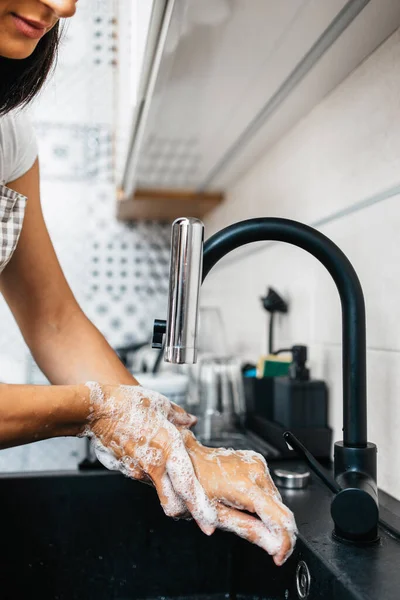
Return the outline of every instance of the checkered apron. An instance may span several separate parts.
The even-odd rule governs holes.
[[[17,245],[22,228],[27,198],[21,194],[5,186],[0,184],[0,272],[3,270],[11,258],[14,251]]]

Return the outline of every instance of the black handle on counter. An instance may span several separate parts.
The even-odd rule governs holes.
[[[300,455],[307,463],[313,471],[321,480],[333,493],[337,493],[341,489],[334,479],[327,475],[323,470],[322,466],[315,458],[298,439],[297,437],[293,435],[290,431],[286,431],[283,436],[288,445]]]

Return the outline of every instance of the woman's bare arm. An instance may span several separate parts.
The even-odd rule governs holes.
[[[32,168],[20,178],[6,185],[28,197],[27,207],[21,236],[14,254],[0,278],[1,290],[38,365],[52,383],[59,384],[74,384],[91,380],[131,385],[137,382],[122,364],[116,354],[101,334],[84,314],[75,299],[61,269],[45,224],[40,204],[39,187],[39,166],[37,160]]]

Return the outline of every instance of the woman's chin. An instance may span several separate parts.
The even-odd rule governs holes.
[[[24,59],[28,57],[32,54],[36,47],[38,42],[37,40],[25,40],[21,41],[11,40],[8,42],[4,38],[0,40],[0,57],[19,60]]]

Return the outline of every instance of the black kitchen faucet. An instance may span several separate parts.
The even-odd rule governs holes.
[[[153,347],[162,347],[165,338],[165,358],[168,362],[181,363],[192,363],[196,361],[196,346],[199,292],[201,284],[216,263],[232,250],[253,242],[268,241],[287,242],[308,251],[326,267],[335,282],[341,300],[342,316],[343,406],[343,441],[334,443],[334,472],[336,492],[332,499],[331,512],[334,523],[334,535],[338,540],[356,543],[372,543],[378,539],[379,510],[376,478],[377,446],[367,441],[366,348],[366,329],[365,306],[362,288],[355,270],[345,255],[331,240],[315,229],[291,220],[275,218],[258,218],[238,222],[219,231],[203,244],[204,227],[201,221],[191,218],[182,218],[175,221],[172,228],[172,241],[168,316],[167,321],[155,321]]]

